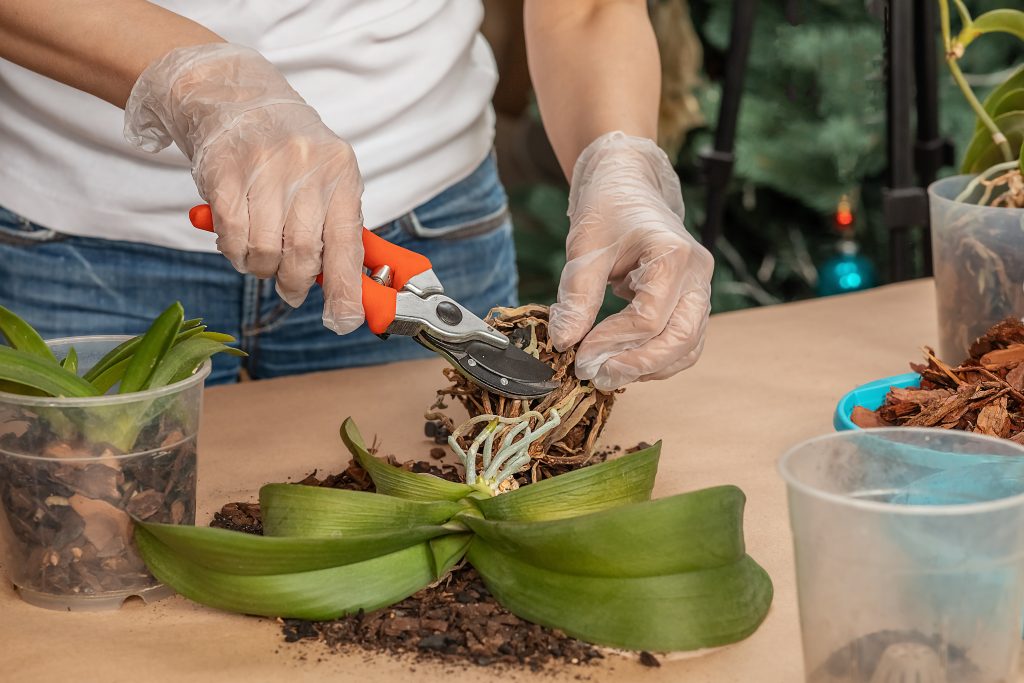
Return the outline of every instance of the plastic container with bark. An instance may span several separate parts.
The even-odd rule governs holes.
[[[179,524],[194,524],[196,485],[196,445],[204,381],[211,368],[208,361],[190,377],[174,384],[143,392],[84,398],[37,397],[0,392],[0,543],[4,568],[23,600],[40,607],[73,611],[116,610],[128,597],[137,596],[149,602],[173,593],[151,577],[132,543],[132,518]],[[73,346],[83,367],[89,367],[129,336],[72,337],[47,342],[60,358]]]
[[[974,176],[956,176],[937,181],[928,187],[939,332],[939,357],[956,363],[967,357],[970,344],[994,324],[1010,316],[1024,317],[1024,209],[981,206],[956,200]],[[968,199],[974,199],[984,188],[979,187]]]

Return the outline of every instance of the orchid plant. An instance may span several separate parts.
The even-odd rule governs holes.
[[[661,444],[516,489],[503,485],[526,462],[528,447],[559,422],[557,409],[545,416],[529,415],[506,426],[504,445],[495,450],[495,436],[505,421],[490,418],[466,450],[453,445],[467,467],[464,484],[392,466],[371,455],[351,418],[340,429],[345,445],[375,483],[376,493],[288,484],[270,484],[259,490],[264,536],[211,528],[137,523],[135,541],[152,574],[188,598],[212,607],[245,614],[323,620],[386,607],[440,580],[461,562],[472,564],[497,600],[516,615],[593,643],[628,649],[660,651],[691,650],[733,643],[753,633],[767,615],[774,591],[768,574],[746,553],[741,525],[745,496],[735,486],[720,486],[651,501]]]
[[[1015,207],[1024,207],[1024,66],[1018,68],[982,102],[977,98],[958,64],[969,45],[980,36],[989,33],[1007,33],[1024,41],[1024,12],[1014,9],[996,9],[973,18],[962,0],[953,0],[961,22],[960,32],[954,34],[951,27],[950,0],[937,0],[939,4],[941,29],[947,64],[952,76],[977,117],[976,130],[963,158],[962,171],[978,175],[956,199],[984,205]],[[980,185],[985,190],[972,201]]]
[[[115,347],[89,368],[80,368],[78,354],[72,345],[60,360],[35,329],[12,311],[0,306],[0,333],[8,344],[0,346],[0,391],[25,396],[77,399],[100,398],[108,394],[131,394],[161,388],[189,378],[210,357],[219,353],[242,355],[246,353],[227,345],[235,340],[232,336],[208,330],[200,318],[185,320],[183,306],[175,301],[156,317],[145,333],[128,339]],[[38,407],[34,413],[47,420],[53,432],[68,441],[77,441],[79,436],[92,443],[108,443],[124,451],[130,449],[147,421],[147,416],[158,412],[158,403],[143,401],[111,404],[99,400],[96,405],[80,404],[81,410],[76,413],[62,410],[57,402],[52,408]]]

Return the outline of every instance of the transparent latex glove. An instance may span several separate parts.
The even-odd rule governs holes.
[[[178,48],[151,64],[136,81],[125,109],[125,137],[135,146],[154,153],[174,142],[192,160],[192,174],[200,194],[212,207],[218,248],[238,271],[264,278],[275,277],[278,294],[291,306],[301,305],[319,272],[324,271],[324,325],[342,335],[357,328],[364,319],[361,300],[362,246],[361,196],[363,184],[352,148],[328,128],[271,63],[253,49],[225,43]]]
[[[710,307],[710,284],[713,267],[713,256],[692,238],[682,224],[684,209],[679,181],[666,155],[652,141],[615,132],[599,137],[583,151],[574,168],[569,201],[570,230],[567,240],[567,263],[561,275],[557,302],[550,309],[549,335],[557,349],[563,350],[581,341],[576,357],[576,375],[591,381],[599,389],[609,391],[632,382],[666,378],[694,364],[701,353]],[[616,295],[629,301],[627,307],[592,328],[609,282]]]

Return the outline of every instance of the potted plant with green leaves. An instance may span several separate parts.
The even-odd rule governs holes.
[[[0,331],[8,345],[0,345],[0,531],[4,568],[24,600],[43,607],[74,610],[114,609],[132,594],[151,600],[169,593],[146,570],[131,541],[132,517],[178,524],[195,522],[196,444],[203,385],[210,368],[208,360],[215,353],[243,353],[227,345],[234,338],[207,330],[200,319],[185,320],[182,306],[175,302],[156,318],[144,334],[137,336],[87,336],[44,341],[30,325],[6,308],[0,307]]]
[[[995,323],[1009,316],[1024,317],[1024,149],[1024,65],[1015,70],[983,100],[977,98],[958,63],[974,40],[988,33],[1006,33],[1024,41],[1024,12],[1014,9],[997,9],[973,18],[961,0],[954,0],[961,24],[958,34],[952,32],[949,0],[938,0],[947,65],[958,86],[977,116],[975,132],[962,158],[961,175],[940,180],[929,186],[929,197],[939,328],[939,356],[954,361],[966,357],[969,344]]]

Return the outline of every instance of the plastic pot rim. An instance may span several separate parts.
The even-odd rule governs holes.
[[[981,205],[963,201],[956,201],[955,197],[961,193],[970,181],[976,178],[978,174],[960,174],[953,176],[949,176],[935,180],[927,186],[926,191],[929,202],[936,201],[964,207],[973,207],[980,212],[1019,212],[1024,213],[1024,208]],[[948,197],[938,194],[936,187],[947,184],[953,186],[959,186],[954,197]]]
[[[962,435],[967,440],[988,441],[1005,449],[1008,443],[1011,448],[1019,451],[1024,458],[1024,448],[1005,439],[966,432],[954,432],[934,428],[912,427],[886,427],[867,430],[859,429],[850,433],[838,431],[804,440],[788,449],[779,460],[777,468],[787,487],[808,496],[834,504],[888,515],[927,516],[963,516],[975,514],[984,514],[1024,504],[1024,493],[984,502],[940,505],[904,505],[859,499],[818,489],[797,479],[788,466],[789,462],[800,450],[817,443],[854,435],[867,438],[871,435],[901,434],[908,435],[917,432],[923,435],[931,435],[938,431]]]
[[[189,378],[161,387],[138,392],[85,397],[68,397],[32,396],[0,391],[0,402],[37,407],[70,408],[78,407],[91,408],[152,400],[184,391],[202,383],[211,372],[212,364],[208,358]],[[46,340],[48,347],[63,344],[75,345],[90,342],[115,342],[114,346],[122,342],[132,339],[135,335],[95,335],[66,337]]]

